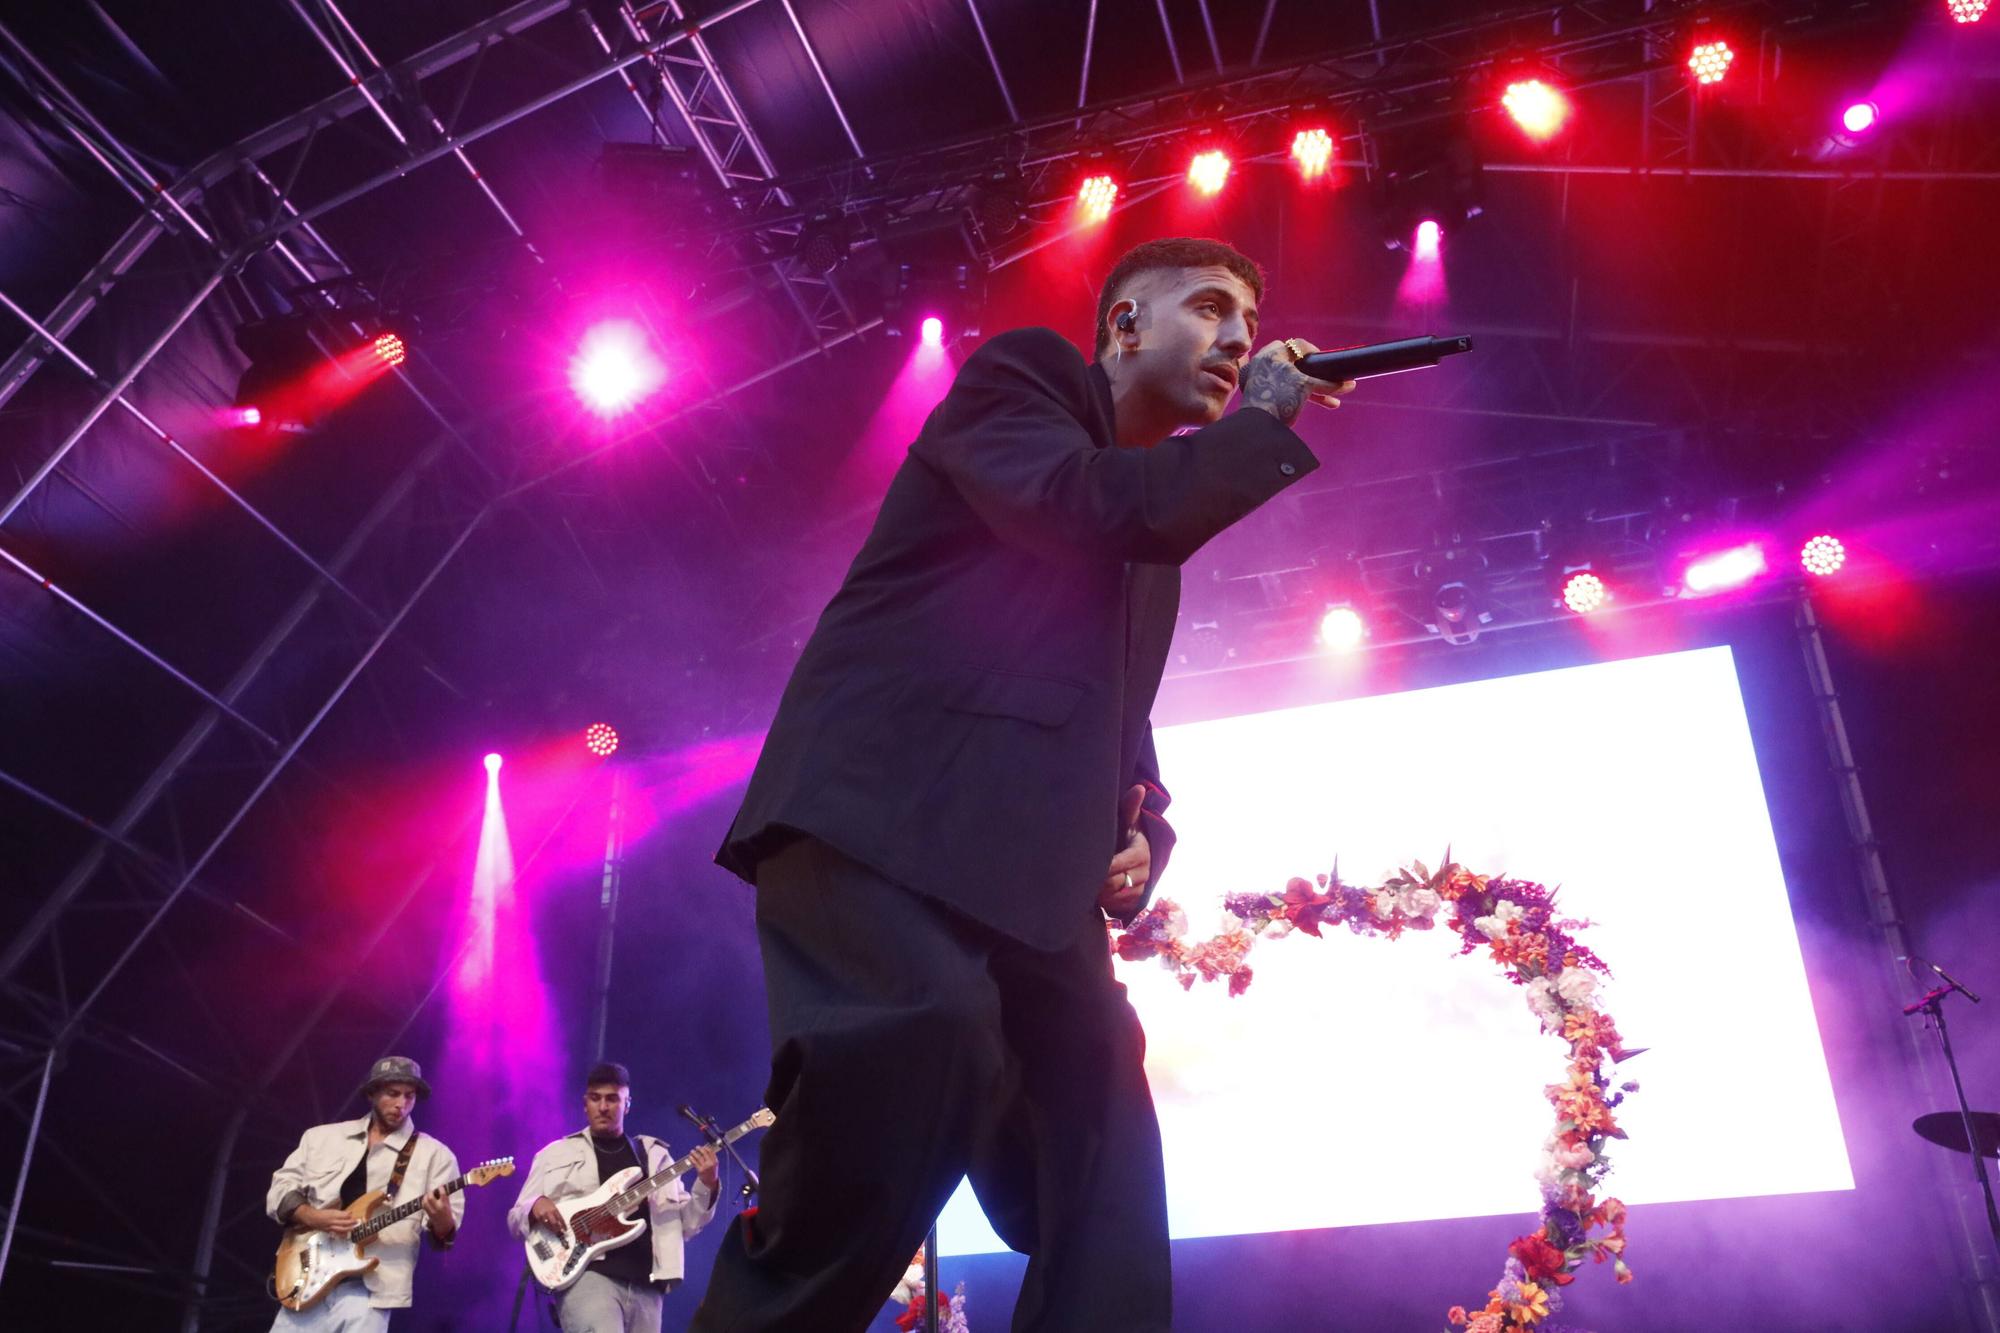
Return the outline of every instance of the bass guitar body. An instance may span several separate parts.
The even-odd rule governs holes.
[[[647,1227],[643,1220],[611,1213],[605,1205],[640,1179],[639,1167],[627,1167],[611,1176],[590,1193],[555,1204],[565,1226],[561,1234],[539,1223],[532,1224],[525,1246],[528,1263],[537,1281],[551,1291],[561,1291],[574,1284],[597,1256],[637,1240]]]

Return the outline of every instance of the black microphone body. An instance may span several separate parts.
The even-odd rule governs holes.
[[[1927,960],[1920,960],[1936,974],[1950,985],[1964,995],[1973,1003],[1980,1003],[1980,997],[1954,978],[1938,965]]]
[[[1469,336],[1439,337],[1427,336],[1311,353],[1296,361],[1300,371],[1311,377],[1335,383],[1397,373],[1436,365],[1445,356],[1470,351],[1473,342]]]

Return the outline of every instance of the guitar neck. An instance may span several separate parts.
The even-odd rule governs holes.
[[[374,1234],[414,1214],[422,1208],[423,1193],[416,1197],[377,1213],[354,1229],[350,1236],[357,1239]],[[467,1175],[460,1175],[440,1187],[447,1195],[464,1189],[469,1181]]]
[[[655,1190],[690,1170],[695,1152],[691,1151],[659,1171],[635,1184],[606,1203],[605,1208],[614,1215],[620,1214],[646,1198]],[[768,1113],[761,1113],[723,1133],[720,1146],[732,1144],[745,1135],[769,1124]]]

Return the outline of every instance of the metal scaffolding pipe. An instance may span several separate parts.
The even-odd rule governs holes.
[[[121,392],[116,400],[145,427],[310,568],[316,576],[328,582],[375,623],[380,621],[373,608],[340,582],[277,525],[184,448]],[[51,75],[17,39],[7,35],[44,78],[70,102],[75,114],[103,136],[120,157],[156,191],[162,193],[193,229],[222,259],[227,257],[219,240],[199,225],[160,183],[151,180],[132,154],[96,120],[78,98]],[[45,327],[1,291],[0,300],[51,349],[59,351],[84,373],[104,387],[96,371],[61,340],[66,335]],[[72,126],[71,133],[144,206],[148,200]],[[397,376],[430,414],[449,430],[456,428],[398,369]],[[283,192],[254,160],[247,165],[284,208],[296,212]],[[314,281],[317,277],[281,240],[272,247],[302,276]],[[352,273],[321,234],[309,225],[302,229],[344,272]]]
[[[38,1092],[23,1148],[12,1198],[4,1226],[0,1231],[0,1281],[4,1281],[6,1266],[20,1214],[25,1188],[41,1126],[59,1046],[52,1045],[45,1057]]]
[[[1098,9],[1098,0],[1090,0],[1086,18],[1085,38],[1080,66],[1080,73],[1076,108],[1079,112],[1087,106],[1090,69]]]
[[[100,296],[109,290],[166,231],[155,215],[147,211],[134,221],[84,278],[66,294],[43,323],[60,335],[67,336],[95,306]],[[11,354],[0,370],[0,408],[4,406],[47,357],[37,338],[30,338]]]
[[[48,793],[4,770],[0,770],[0,784],[11,788],[96,836],[107,839],[139,861],[150,864],[159,860],[157,855],[132,842],[120,833],[103,825]]]
[[[791,0],[780,0],[822,89],[826,96],[844,133],[857,157],[866,156],[810,40],[805,31]],[[696,49],[702,52],[702,59],[720,88],[721,82],[702,43],[697,38]],[[725,89],[724,94],[730,105],[732,113],[742,122],[741,112]],[[771,169],[767,161],[764,170],[770,175]]]
[[[99,841],[83,854],[67,876],[0,955],[0,983],[14,977],[30,952],[50,931],[104,861],[105,842]],[[171,782],[213,733],[219,714],[211,709],[197,719],[128,801],[110,825],[111,836],[123,839],[155,804]],[[282,645],[318,603],[323,585],[307,585],[279,622],[246,659],[224,690],[224,699],[234,700],[247,691]],[[439,442],[420,455],[360,521],[332,562],[336,570],[345,569],[368,539],[406,497],[420,475],[435,463],[445,447]]]
[[[1208,0],[1198,0],[1200,13],[1216,73],[1221,75],[1225,68]]]
[[[401,178],[422,167],[563,100],[637,62],[694,37],[685,29],[669,34],[627,55],[612,58],[608,63],[462,133],[453,135],[424,151],[412,154],[409,158],[280,221],[273,222],[246,242],[245,252],[254,253],[267,247],[278,237]],[[759,3],[763,0],[739,0],[704,22],[709,26]]]
[[[150,207],[153,200],[163,201],[203,241],[212,241],[212,237],[161,182],[155,179],[138,160],[30,50],[4,24],[0,24],[0,37],[15,49],[39,78],[67,104],[60,111],[37,92],[30,90],[37,100],[69,130],[74,138],[115,177],[119,179],[144,207]],[[82,122],[124,165],[144,185],[143,189],[132,185],[115,165],[105,159],[96,145],[68,122],[72,117]]]
[[[211,469],[192,454],[124,394],[118,393],[115,400],[150,433],[198,473],[323,580],[372,619],[379,619],[366,603],[337,579],[287,534]],[[54,334],[42,326],[4,292],[0,290],[0,302],[53,348],[61,353],[100,389],[105,386],[101,377],[83,358]]]
[[[626,68],[618,70],[619,79],[644,116],[657,144],[662,147],[669,147],[672,143],[653,106],[646,98]],[[593,15],[586,10],[578,10],[580,21],[605,55],[614,55],[614,48]],[[621,3],[620,12],[630,26],[634,21],[629,5]],[[644,40],[636,31],[634,36]]]
[[[0,510],[0,527],[6,523],[40,484],[50,475],[114,401],[123,395],[140,373],[164,348],[168,341],[191,319],[233,266],[233,261],[225,261],[201,285],[194,295],[174,316],[166,329],[136,357],[131,367],[102,393],[86,416]]]
[[[179,206],[190,203],[207,189],[268,154],[278,151],[362,107],[362,93],[350,86],[210,156],[183,173],[165,192]],[[129,228],[83,279],[66,294],[43,323],[65,337],[167,229],[156,213],[149,209]],[[572,0],[524,0],[519,4],[437,43],[400,63],[395,69],[417,79],[442,71],[485,49],[492,39],[517,33],[571,7]],[[36,339],[29,339],[0,366],[0,407],[12,397],[46,358]]]
[[[232,834],[366,667],[370,664],[424,594],[475,531],[490,510],[483,509],[463,529],[411,593],[394,617],[380,630],[359,659],[340,680],[323,703],[280,754],[252,790],[186,870],[94,986],[66,1017],[56,1040],[67,1038],[121,972],[127,963]]]
[[[365,83],[358,71],[336,44],[303,9],[298,0],[288,0],[290,6],[348,78],[350,84],[360,89],[371,107],[400,145],[408,147],[408,139],[381,103],[367,91]],[[526,240],[525,232],[466,153],[460,150],[453,154],[476,186],[492,205],[507,227],[519,238]],[[384,68],[355,28],[333,0],[317,0],[321,6],[345,32],[377,74]],[[447,132],[441,121],[426,106],[423,113],[436,133],[443,135]],[[530,242],[527,248],[539,261],[540,257]]]
[[[1166,9],[1164,0],[1154,0],[1170,58],[1176,84],[1184,84],[1186,80],[1176,41]]]
[[[979,10],[975,0],[965,0],[973,22],[1002,98],[1010,122],[1019,124],[1021,118]]]
[[[1261,64],[1274,14],[1277,0],[1267,0],[1259,26],[1250,61],[1251,68]]]
[[[280,744],[274,736],[142,643],[10,551],[0,546],[0,562],[10,565],[65,605],[75,611],[181,685],[273,747]]]

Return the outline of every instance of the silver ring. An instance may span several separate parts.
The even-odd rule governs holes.
[[[1130,872],[1124,872],[1125,889],[1129,890],[1134,887],[1134,882]]]

